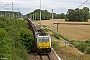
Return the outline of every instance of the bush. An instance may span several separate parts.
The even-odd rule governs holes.
[[[25,22],[21,20],[13,19],[2,17],[0,17],[0,58],[8,58],[8,60],[28,60],[28,54],[27,49],[30,50],[32,49],[31,45],[33,45],[33,36],[31,31],[27,29],[29,28],[27,28],[28,26]],[[23,43],[21,40],[19,39],[23,39]]]
[[[9,58],[7,59],[11,60],[12,47],[11,42],[12,41],[8,36],[7,31],[6,33],[5,29],[0,28],[0,58]]]
[[[20,34],[20,39],[27,49],[28,51],[28,54],[33,48],[34,37],[31,31],[27,29],[23,29],[22,27]]]
[[[52,47],[55,48],[58,46],[58,42],[53,41],[52,43]]]
[[[70,40],[69,38],[64,36],[61,34],[59,34],[60,37],[67,41],[71,41]]]
[[[81,52],[85,52],[85,51],[88,46],[86,43],[79,43],[79,45],[78,43],[76,47],[79,49],[77,50],[80,50]]]
[[[90,44],[90,40],[87,40],[84,42]]]
[[[87,54],[90,54],[90,46],[87,50]]]
[[[56,39],[60,39],[60,38],[59,34],[55,33],[53,33],[53,34],[52,37],[53,35]]]

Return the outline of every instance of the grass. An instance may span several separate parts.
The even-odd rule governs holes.
[[[50,29],[46,28],[48,26],[44,26],[46,32],[52,32],[54,34],[50,35],[57,39],[57,41],[52,41],[52,46],[58,54],[63,60],[67,60],[65,59],[70,60],[81,60],[79,59],[84,60],[89,60],[90,59],[90,55],[86,54],[81,54],[76,51],[74,52],[75,51],[71,52],[73,51],[69,49],[73,49],[74,51],[74,48],[71,48],[73,44],[73,46],[74,46],[78,44],[78,43],[82,41],[73,40],[67,37],[62,35],[63,34],[58,33],[60,34],[54,32]],[[68,49],[66,44],[66,46],[65,48],[64,43],[62,43],[64,47],[61,47],[61,44],[57,42],[61,41],[61,39],[63,39],[67,41],[71,44]]]
[[[53,33],[52,36],[57,39],[60,40],[61,38],[59,34],[57,33]]]

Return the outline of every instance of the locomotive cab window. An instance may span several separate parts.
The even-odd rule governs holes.
[[[49,37],[42,37],[44,38],[39,38],[39,42],[48,42],[49,41]]]

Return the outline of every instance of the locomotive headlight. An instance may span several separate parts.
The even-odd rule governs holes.
[[[45,42],[42,43],[45,44]]]
[[[47,46],[48,49],[50,46]]]
[[[41,48],[43,47],[38,47]]]

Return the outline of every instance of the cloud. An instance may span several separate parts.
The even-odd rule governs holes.
[[[59,13],[61,12],[65,12],[66,13],[68,9],[71,9],[69,8],[73,9],[78,8],[82,3],[86,1],[87,0],[81,0],[83,1],[79,0],[81,1],[77,0],[41,0],[41,9],[45,9],[51,11],[51,9],[54,9],[54,12]],[[2,8],[1,7],[6,7],[5,4],[11,4],[12,1],[14,5],[14,9],[15,9],[19,8],[20,10],[23,14],[27,14],[27,13],[32,11],[36,9],[39,9],[40,7],[40,0],[1,0],[0,2],[0,10],[4,9]],[[82,6],[79,8],[85,7],[89,7],[90,9],[90,1],[89,1]],[[10,6],[9,5],[9,7],[10,7]]]

